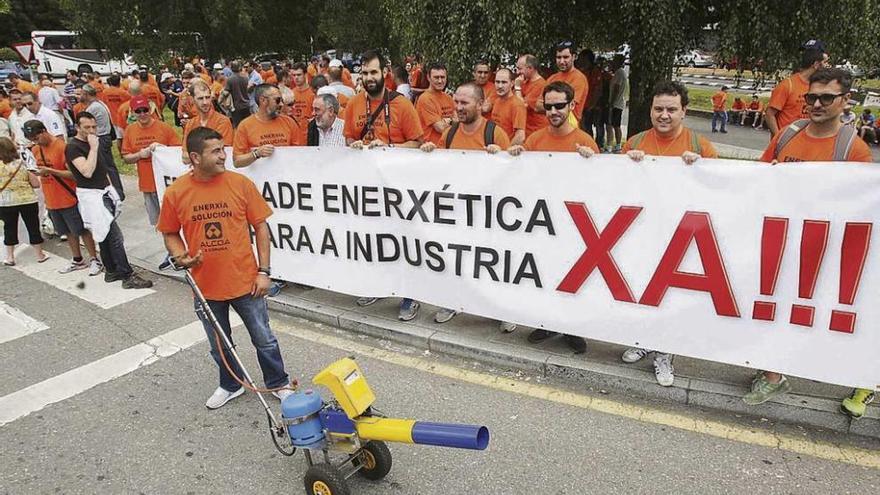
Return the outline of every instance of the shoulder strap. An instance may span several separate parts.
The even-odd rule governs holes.
[[[700,142],[700,137],[697,133],[690,129],[687,130],[690,134],[690,145],[691,151],[701,156],[702,148]]]
[[[8,180],[1,186],[0,187],[0,193],[1,193],[7,188],[17,175],[21,169],[24,162],[20,161],[18,166],[15,170],[10,176]]]
[[[845,125],[841,127],[835,140],[835,144],[833,156],[833,161],[846,161],[851,151],[855,141],[856,135],[856,131],[854,127],[849,125]]]
[[[451,124],[446,136],[445,145],[445,149],[450,149],[452,142],[457,131],[460,123],[456,121]]]
[[[495,122],[491,120],[488,120],[484,129],[484,142],[485,146],[488,146],[494,144],[494,133],[496,126]]]
[[[648,131],[644,131],[637,134],[630,139],[630,145],[631,149],[638,149],[640,145],[647,135]]]
[[[801,119],[794,122],[785,128],[779,138],[773,152],[773,159],[776,159],[788,143],[811,122],[807,119]]]
[[[57,182],[75,199],[78,199],[75,193],[69,185],[62,179],[54,175],[50,176]],[[42,146],[39,149],[42,161],[44,166],[48,167],[49,165],[44,153]]]
[[[398,92],[391,90],[386,90],[383,103],[379,105],[375,111],[368,117],[367,121],[361,131],[360,140],[363,140],[373,127],[378,116],[392,100],[393,101],[396,97],[401,96]],[[391,116],[390,107],[389,107],[387,112],[385,112],[385,121],[387,126],[390,127]],[[369,98],[365,95],[367,105],[369,105]]]

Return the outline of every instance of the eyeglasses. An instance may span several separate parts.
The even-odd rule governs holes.
[[[139,108],[134,110],[134,112],[137,114],[144,114],[150,112],[150,109],[148,108]]]
[[[847,93],[831,94],[820,94],[808,93],[803,96],[807,105],[813,106],[818,99],[822,106],[827,106],[832,104],[838,97],[845,96]]]
[[[570,105],[570,100],[565,102],[555,103],[543,103],[543,107],[545,111],[550,111],[551,109],[555,109],[561,111]]]

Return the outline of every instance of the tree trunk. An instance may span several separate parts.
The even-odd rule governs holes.
[[[651,127],[650,115],[653,87],[657,82],[669,79],[672,75],[673,62],[674,58],[672,46],[664,46],[664,40],[653,40],[648,38],[650,31],[646,30],[639,36],[640,40],[634,41],[631,47],[629,78],[630,91],[629,96],[628,130],[627,137],[632,136]]]

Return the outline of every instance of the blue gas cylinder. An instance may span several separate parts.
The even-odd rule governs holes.
[[[282,403],[282,418],[297,420],[297,424],[288,425],[288,432],[294,446],[304,448],[317,448],[324,439],[324,435],[318,413],[323,408],[323,402],[319,394],[315,393],[310,389],[303,392],[297,392],[288,396]]]

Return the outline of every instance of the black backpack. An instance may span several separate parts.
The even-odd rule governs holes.
[[[486,147],[494,143],[494,133],[496,125],[493,121],[487,120],[484,130],[484,143]],[[450,127],[445,140],[445,148],[449,150],[456,133],[459,127],[459,122],[453,122]]]

